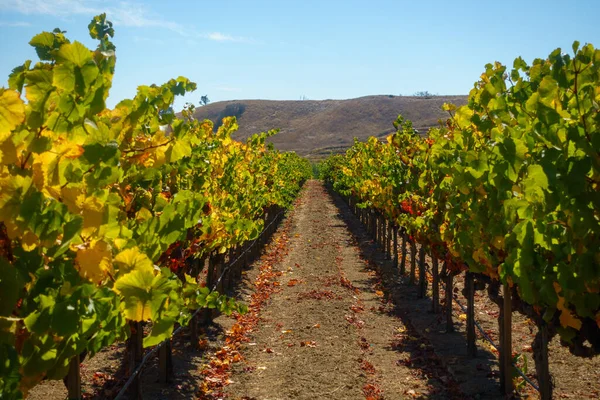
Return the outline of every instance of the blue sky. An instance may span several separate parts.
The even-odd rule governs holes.
[[[600,46],[600,0],[542,1],[444,1],[410,0],[280,1],[224,0],[217,1],[21,0],[0,0],[0,74],[4,87],[11,69],[28,59],[37,60],[35,53],[27,43],[35,33],[60,27],[71,40],[78,40],[92,48],[96,46],[87,33],[87,25],[93,15],[106,11],[116,30],[117,62],[115,78],[108,105],[112,106],[122,99],[134,96],[137,85],[161,83],[173,77],[186,76],[198,84],[198,91],[175,103],[178,110],[186,100],[198,104],[201,95],[207,94],[211,101],[238,99],[296,100],[305,97],[311,99],[342,99],[374,94],[408,95],[424,90],[439,94],[467,94],[487,63],[497,61],[510,64],[519,55],[529,62],[538,57],[544,58],[558,46],[569,52],[574,39]]]

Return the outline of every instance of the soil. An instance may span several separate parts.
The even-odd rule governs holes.
[[[252,341],[241,350],[245,360],[236,366],[226,393],[232,399],[347,399],[382,398],[397,399],[418,397],[439,399],[464,398],[451,377],[432,353],[430,345],[395,313],[379,282],[379,275],[357,245],[367,237],[355,237],[348,228],[349,211],[340,204],[335,204],[320,182],[312,181],[307,183],[304,200],[293,217],[289,255],[277,267],[281,272],[280,289],[261,314],[261,322],[252,335]]]
[[[304,399],[500,399],[497,353],[478,333],[478,354],[476,358],[467,357],[464,313],[455,302],[453,310],[455,333],[445,333],[445,315],[431,313],[431,298],[416,299],[416,286],[410,285],[367,235],[361,224],[337,195],[331,195],[319,181],[308,181],[297,204],[264,251],[261,259],[243,273],[243,280],[233,293],[242,301],[253,305],[254,321],[248,327],[247,339],[235,349],[236,361],[228,369],[221,383],[223,392],[215,391],[211,397],[245,400]],[[228,338],[237,320],[233,317],[219,316],[201,332],[199,346],[193,346],[186,330],[173,341],[174,376],[168,385],[158,384],[158,360],[150,360],[142,374],[143,399],[195,399],[200,395],[199,389],[210,377],[206,374],[214,357],[225,349],[232,352]],[[555,338],[550,345],[550,368],[555,380],[554,398],[600,399],[600,357],[584,359],[573,356]],[[113,398],[125,381],[123,371],[124,345],[116,345],[102,351],[82,364],[82,383],[86,398]],[[515,313],[513,317],[513,347],[522,368],[527,363],[526,373],[535,383],[535,370],[531,350],[535,329],[526,318]],[[497,306],[488,299],[486,292],[476,292],[476,320],[494,341],[498,338]],[[66,391],[61,381],[46,381],[35,387],[28,398],[49,400],[66,398]],[[524,382],[518,396],[537,399],[536,391]],[[467,305],[462,297],[463,277],[457,277],[454,291],[457,299]],[[442,286],[440,298],[445,298]]]

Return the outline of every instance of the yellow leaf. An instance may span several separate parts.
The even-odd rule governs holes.
[[[467,318],[467,314],[460,314],[459,317],[460,320],[466,320]]]
[[[23,236],[21,240],[23,249],[28,252],[33,250],[37,247],[39,243],[39,239],[36,234],[31,231],[28,230]]]
[[[11,131],[20,124],[22,123],[25,118],[25,107],[23,102],[20,97],[19,93],[13,90],[7,89],[0,89],[0,142],[2,142],[9,137]]]
[[[112,265],[112,255],[108,245],[102,241],[98,241],[88,248],[78,250],[76,257],[76,261],[79,268],[79,272],[81,276],[93,282],[99,282],[105,278],[108,274],[113,272]]]
[[[5,165],[14,164],[17,160],[17,151],[15,146],[12,140],[8,139],[3,142],[1,142],[0,147],[0,163]]]
[[[568,310],[564,309],[561,312],[560,319],[559,317],[560,322],[563,327],[571,327],[577,330],[581,328],[582,324],[581,320],[574,316],[572,312]]]
[[[137,212],[136,217],[136,221],[141,222],[142,222],[149,219],[153,217],[152,213],[147,209],[147,208],[143,207]]]
[[[81,204],[83,220],[83,229],[91,228],[92,231],[99,227],[103,224],[105,211],[103,203],[97,197],[91,196],[85,198]],[[79,202],[83,196],[83,194],[78,197]]]
[[[71,159],[77,158],[84,153],[84,148],[80,145],[75,143],[69,142],[64,142],[57,148],[58,152],[62,155],[60,156]]]
[[[562,311],[559,319],[562,327],[571,327],[577,330],[581,329],[582,323],[565,305],[565,300],[563,296],[558,295],[557,308]],[[557,282],[553,282],[553,285],[557,294],[561,291],[561,287]]]
[[[115,238],[113,244],[114,242],[115,248],[119,250],[127,245],[128,241],[127,239],[117,238]]]
[[[136,247],[124,250],[117,255],[114,260],[115,263],[119,268],[120,273],[125,273],[129,272],[134,269],[148,271],[152,272],[154,268],[153,264],[146,254],[143,253]]]
[[[59,182],[55,182],[56,177],[54,173],[58,166],[58,156],[52,152],[45,152],[35,156],[33,163],[33,180],[38,190],[44,192],[46,188],[57,184]]]

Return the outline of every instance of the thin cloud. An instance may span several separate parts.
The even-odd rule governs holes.
[[[0,21],[0,27],[28,27],[32,26],[32,24],[28,22],[19,21],[15,22],[12,22]]]
[[[219,32],[214,32],[202,34],[173,21],[166,20],[150,10],[142,3],[123,1],[115,1],[109,2],[98,0],[0,0],[0,11],[8,11],[28,15],[48,15],[60,18],[65,18],[76,15],[85,15],[89,16],[106,12],[108,18],[117,26],[144,28],[160,28],[167,29],[187,38],[197,38],[220,42],[257,43],[252,39],[240,36],[233,36]]]
[[[211,32],[213,33],[202,34],[201,37],[214,41],[223,42],[231,42],[246,43],[250,43],[255,42],[249,38],[236,36],[232,36],[218,32]]]
[[[124,1],[109,3],[91,0],[0,0],[0,10],[10,11],[28,15],[47,15],[60,18],[64,18],[76,15],[92,15],[106,12],[108,19],[112,21],[116,26],[139,27],[162,27],[175,32],[183,36],[190,36],[186,32],[182,25],[175,22],[162,19],[157,16],[153,16],[151,12],[146,9],[144,5],[137,3],[132,3]]]
[[[99,12],[99,9],[91,6],[82,0],[0,0],[0,9],[3,10],[12,11],[27,15],[37,14],[48,15],[59,17],[64,17],[76,14],[87,14]]]

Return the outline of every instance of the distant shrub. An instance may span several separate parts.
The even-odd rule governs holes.
[[[228,104],[223,111],[220,112],[214,125],[215,133],[222,124],[223,118],[233,116],[239,119],[245,111],[246,107],[243,103],[234,103],[232,104]]]

